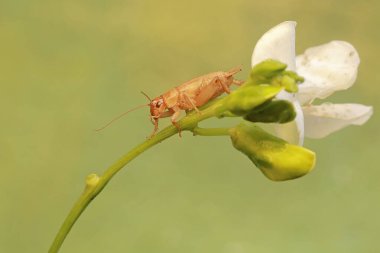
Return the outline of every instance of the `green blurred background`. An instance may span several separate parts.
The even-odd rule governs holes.
[[[243,79],[248,74],[252,49],[261,35],[271,27],[285,20],[297,20],[297,50],[299,54],[309,47],[337,39],[349,41],[358,49],[362,61],[357,82],[350,90],[337,93],[328,100],[332,102],[353,102],[380,106],[380,78],[378,68],[380,33],[379,1],[300,1],[258,1],[246,0],[224,1],[133,1],[129,0],[89,1],[33,1],[1,0],[0,5],[0,106],[1,113],[0,154],[1,181],[0,186],[0,252],[46,252],[58,229],[72,205],[82,191],[86,175],[93,172],[102,173],[106,167],[150,134],[152,126],[148,119],[148,108],[137,111],[100,133],[92,131],[114,116],[132,107],[146,102],[140,90],[154,96],[193,77],[216,70],[225,70],[240,64],[245,68],[237,77]],[[267,180],[248,159],[232,147],[228,138],[194,137],[187,133],[182,138],[174,137],[148,151],[122,170],[82,215],[63,245],[61,252],[207,252],[230,253],[257,252],[380,252],[379,232],[380,221],[379,117],[376,113],[364,127],[350,127],[321,140],[308,140],[305,145],[317,152],[318,160],[315,170],[304,178],[287,182],[277,183]],[[169,120],[161,120],[161,126],[169,125]]]

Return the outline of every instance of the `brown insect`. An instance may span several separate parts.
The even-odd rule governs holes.
[[[96,130],[98,131],[103,129],[113,122],[131,111],[147,105],[150,107],[150,120],[154,125],[154,129],[151,138],[158,130],[158,122],[160,118],[171,117],[171,121],[174,126],[176,126],[179,131],[179,135],[181,136],[181,130],[177,121],[182,110],[195,110],[199,112],[198,108],[225,92],[230,93],[229,87],[233,84],[237,85],[241,85],[242,81],[236,80],[232,77],[242,69],[240,67],[236,67],[226,72],[220,71],[207,74],[188,81],[174,88],[151,100],[144,92],[143,94],[150,100],[150,104],[142,105],[124,113],[113,120],[103,127]]]

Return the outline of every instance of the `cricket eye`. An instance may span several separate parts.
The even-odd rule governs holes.
[[[162,105],[162,101],[158,101],[156,104],[156,108],[158,108]]]

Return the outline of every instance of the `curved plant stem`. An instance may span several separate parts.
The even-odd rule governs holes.
[[[286,65],[270,59],[269,63],[264,61],[262,65],[258,65],[252,70],[250,79],[237,90],[230,95],[223,98],[213,100],[201,108],[199,112],[193,111],[189,113],[181,120],[177,123],[183,131],[192,131],[194,135],[213,136],[228,135],[229,128],[217,128],[203,129],[198,127],[199,122],[211,117],[234,117],[246,114],[258,106],[275,97],[283,88],[279,83],[278,77],[285,77],[282,72],[286,67]],[[49,253],[57,253],[63,242],[73,226],[82,213],[91,202],[103,189],[118,171],[139,155],[153,146],[178,133],[178,129],[172,125],[164,129],[151,138],[142,143],[123,156],[106,170],[103,175],[99,176],[92,174],[87,177],[85,190],[74,205],[63,223],[54,240],[50,248]],[[276,85],[271,85],[274,79]],[[294,79],[294,74],[289,76]],[[265,79],[265,83],[261,82]],[[298,81],[295,78],[294,82]],[[270,72],[274,72],[269,75]],[[255,81],[262,80],[259,82]]]
[[[78,218],[79,218],[81,214],[91,202],[103,189],[116,173],[136,157],[153,146],[178,133],[177,127],[169,126],[164,129],[151,138],[145,141],[131,150],[112,165],[100,177],[95,174],[92,174],[87,177],[85,190],[74,205],[63,223],[54,240],[49,250],[49,253],[53,253],[58,252],[63,242]],[[190,113],[180,121],[178,122],[182,130],[193,131],[197,126],[198,122],[214,116],[224,110],[221,102],[224,99],[220,99],[208,105],[199,113],[195,112]],[[202,135],[206,130],[201,130],[194,133]],[[212,131],[208,130],[210,136]]]
[[[205,128],[195,127],[192,131],[194,135],[207,136],[220,136],[229,135],[229,132],[230,128]]]

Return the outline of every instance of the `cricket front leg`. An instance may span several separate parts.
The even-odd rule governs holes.
[[[149,139],[150,139],[155,135],[158,130],[158,118],[151,116],[150,119],[154,126],[154,129],[152,133],[148,138]]]
[[[149,140],[150,139],[155,135],[158,130],[158,124],[159,118],[163,118],[172,116],[174,112],[175,111],[169,110],[171,111],[166,111],[161,114],[162,115],[156,116],[150,116],[150,119],[153,125],[154,125],[154,128],[153,133],[149,136]]]

